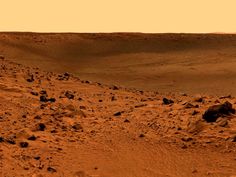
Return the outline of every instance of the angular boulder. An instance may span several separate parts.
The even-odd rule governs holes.
[[[214,105],[208,108],[203,115],[203,119],[207,121],[208,122],[215,122],[219,117],[223,117],[231,114],[235,114],[235,109],[233,108],[231,103],[227,101],[225,103],[217,105]]]
[[[163,99],[163,104],[167,105],[175,103],[174,102],[174,101],[170,99],[164,98]]]

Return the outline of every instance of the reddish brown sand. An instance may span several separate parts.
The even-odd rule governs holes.
[[[30,62],[30,57],[36,57],[36,53],[29,53],[29,58],[24,58],[27,51],[33,51],[25,46],[31,44],[29,39],[28,43],[10,46],[13,48],[0,47],[6,58],[0,60],[0,169],[0,177],[45,177],[49,176],[68,177],[192,177],[236,177],[236,116],[232,114],[226,117],[219,118],[216,122],[208,123],[203,120],[202,116],[209,106],[229,101],[236,108],[236,98],[225,95],[227,97],[212,96],[198,92],[198,94],[179,94],[175,92],[166,94],[150,91],[141,91],[135,89],[116,87],[111,84],[104,84],[83,80],[79,77],[71,75],[54,72],[42,71],[54,68],[54,64],[44,68],[46,59],[41,63],[35,59]],[[172,99],[175,103],[168,105],[164,105],[162,100],[164,97]],[[40,96],[47,99],[56,98],[48,102],[40,101]],[[12,61],[18,57],[20,62],[12,62]],[[42,69],[33,68],[33,65],[42,67]],[[18,63],[22,62],[31,67],[19,64]],[[19,51],[22,50],[22,59]],[[193,88],[191,92],[198,91]],[[229,85],[224,85],[226,90]],[[47,95],[41,91],[47,91]],[[16,48],[21,48],[18,52]]]
[[[236,35],[230,34],[134,34],[127,33],[123,34],[116,33],[114,34],[46,34],[24,33],[0,33],[0,53],[17,62],[25,65],[39,67],[49,71],[63,72],[67,71],[76,74],[82,79],[95,81],[103,83],[120,85],[125,87],[164,92],[183,92],[191,94],[198,94],[198,93],[223,95],[230,94],[236,95],[236,59]]]

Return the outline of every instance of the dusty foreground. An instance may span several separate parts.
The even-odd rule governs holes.
[[[59,72],[63,72],[68,71],[77,75],[82,79],[94,81],[103,83],[120,85],[126,88],[134,88],[143,90],[165,92],[182,92],[190,94],[194,94],[203,93],[208,95],[211,94],[222,96],[228,94],[236,95],[236,59],[236,34],[140,34],[130,33],[98,34],[48,34],[26,33],[0,33],[0,53],[4,55],[15,62],[30,66],[38,67],[48,71]]]
[[[215,177],[236,177],[236,116],[232,114],[224,115],[211,122],[207,122],[201,117],[210,106],[228,101],[235,107],[236,98],[228,96],[224,97],[216,97],[204,95],[196,95],[192,96],[171,94],[165,95],[155,92],[141,91],[129,89],[82,80],[68,73],[60,74],[46,72],[14,63],[7,59],[0,58],[0,96],[0,177],[16,177],[20,176],[33,177],[61,176],[66,177],[189,177],[193,176],[202,177],[206,176]]]

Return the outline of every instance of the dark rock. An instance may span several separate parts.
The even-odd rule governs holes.
[[[214,105],[208,108],[203,115],[203,119],[207,121],[208,122],[215,122],[219,117],[226,116],[231,114],[235,114],[235,109],[232,108],[232,104],[227,101],[223,104],[218,105]]]
[[[115,96],[112,96],[111,99],[111,101],[115,101],[116,100]]]
[[[47,171],[53,173],[57,172],[56,169],[52,168],[54,167],[49,167],[48,166]]]
[[[65,94],[65,96],[69,99],[74,99],[74,94],[70,91],[66,91]]]
[[[189,147],[185,144],[182,144],[181,147],[183,149],[187,149]]]
[[[231,98],[233,97],[230,95],[226,95],[228,96],[221,96],[220,99]]]
[[[33,118],[35,119],[41,119],[41,116],[38,115]]]
[[[127,119],[125,119],[124,121],[125,123],[129,123],[131,122]]]
[[[86,108],[87,107],[83,106],[78,107],[83,110],[86,110]]]
[[[192,113],[192,115],[195,115],[199,113],[199,111],[194,110]]]
[[[149,100],[143,98],[142,97],[141,102],[145,102]]]
[[[0,59],[3,60],[6,58],[2,55],[0,55]]]
[[[38,96],[38,93],[33,91],[30,93],[35,96]]]
[[[45,124],[41,123],[39,123],[37,127],[37,130],[42,131],[44,131],[46,128]]]
[[[195,169],[191,171],[193,172],[191,173],[195,173],[199,172]]]
[[[182,130],[182,128],[180,127],[178,127],[177,130]]]
[[[9,138],[5,140],[6,142],[13,145],[16,144],[15,140],[13,138]]]
[[[135,108],[138,108],[147,106],[147,104],[139,104],[135,105]]]
[[[50,98],[46,100],[49,102],[55,102],[57,100],[54,98]]]
[[[67,79],[68,81],[71,75],[70,74],[66,72],[66,73],[59,75],[58,75],[57,79],[62,81],[63,80],[67,81]]]
[[[26,79],[28,83],[29,82],[34,82],[34,76],[33,75],[29,75],[29,78]]]
[[[117,112],[113,115],[116,116],[121,116],[121,112]]]
[[[139,92],[142,96],[144,93],[144,91],[139,91]]]
[[[201,103],[205,100],[201,97],[197,97],[193,100],[196,102],[200,102]]]
[[[27,143],[29,142],[20,142],[20,147],[23,148],[27,148],[29,144]]]
[[[47,104],[41,104],[40,107],[40,109],[45,109],[43,108],[47,107]]]
[[[231,141],[232,142],[236,142],[236,135],[234,135],[228,139]]]
[[[40,101],[43,102],[55,102],[57,100],[54,98],[48,98],[44,95],[41,95],[40,97]]]
[[[74,124],[72,127],[73,129],[78,130],[83,130],[83,128],[80,124],[76,123],[78,124]]]
[[[64,75],[65,77],[69,77],[71,75],[67,72],[65,72]]]
[[[90,81],[86,80],[82,80],[81,83],[91,84],[90,83]]]
[[[167,105],[175,103],[174,102],[174,101],[170,99],[164,98],[163,99],[163,104]]]
[[[119,88],[118,87],[113,85],[113,86],[110,87],[110,89],[115,90],[119,90]]]
[[[61,126],[62,131],[66,131],[67,129],[68,128],[64,125]]]
[[[190,103],[186,103],[184,107],[184,108],[188,109],[193,108],[199,108],[199,106],[198,105],[194,105]]]
[[[42,95],[47,95],[47,94],[46,90],[41,90],[39,93]]]
[[[57,130],[53,129],[55,130],[51,130],[51,133],[57,133]]]
[[[193,138],[189,137],[184,137],[180,139],[183,141],[188,142],[193,140]]]
[[[144,134],[140,134],[139,137],[142,138],[146,136]]]
[[[40,160],[40,158],[41,157],[37,156],[33,158],[36,160]]]
[[[35,141],[37,138],[33,135],[29,137],[28,140]]]
[[[46,96],[45,95],[41,95],[43,96],[40,96],[40,101],[43,102],[47,102],[48,101]]]
[[[4,138],[2,137],[0,137],[0,143],[3,142],[4,142]]]

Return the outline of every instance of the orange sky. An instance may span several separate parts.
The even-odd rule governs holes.
[[[0,31],[24,31],[47,32],[155,32],[188,32],[192,33],[197,32],[225,32],[229,33],[236,32],[236,0],[0,0]]]

